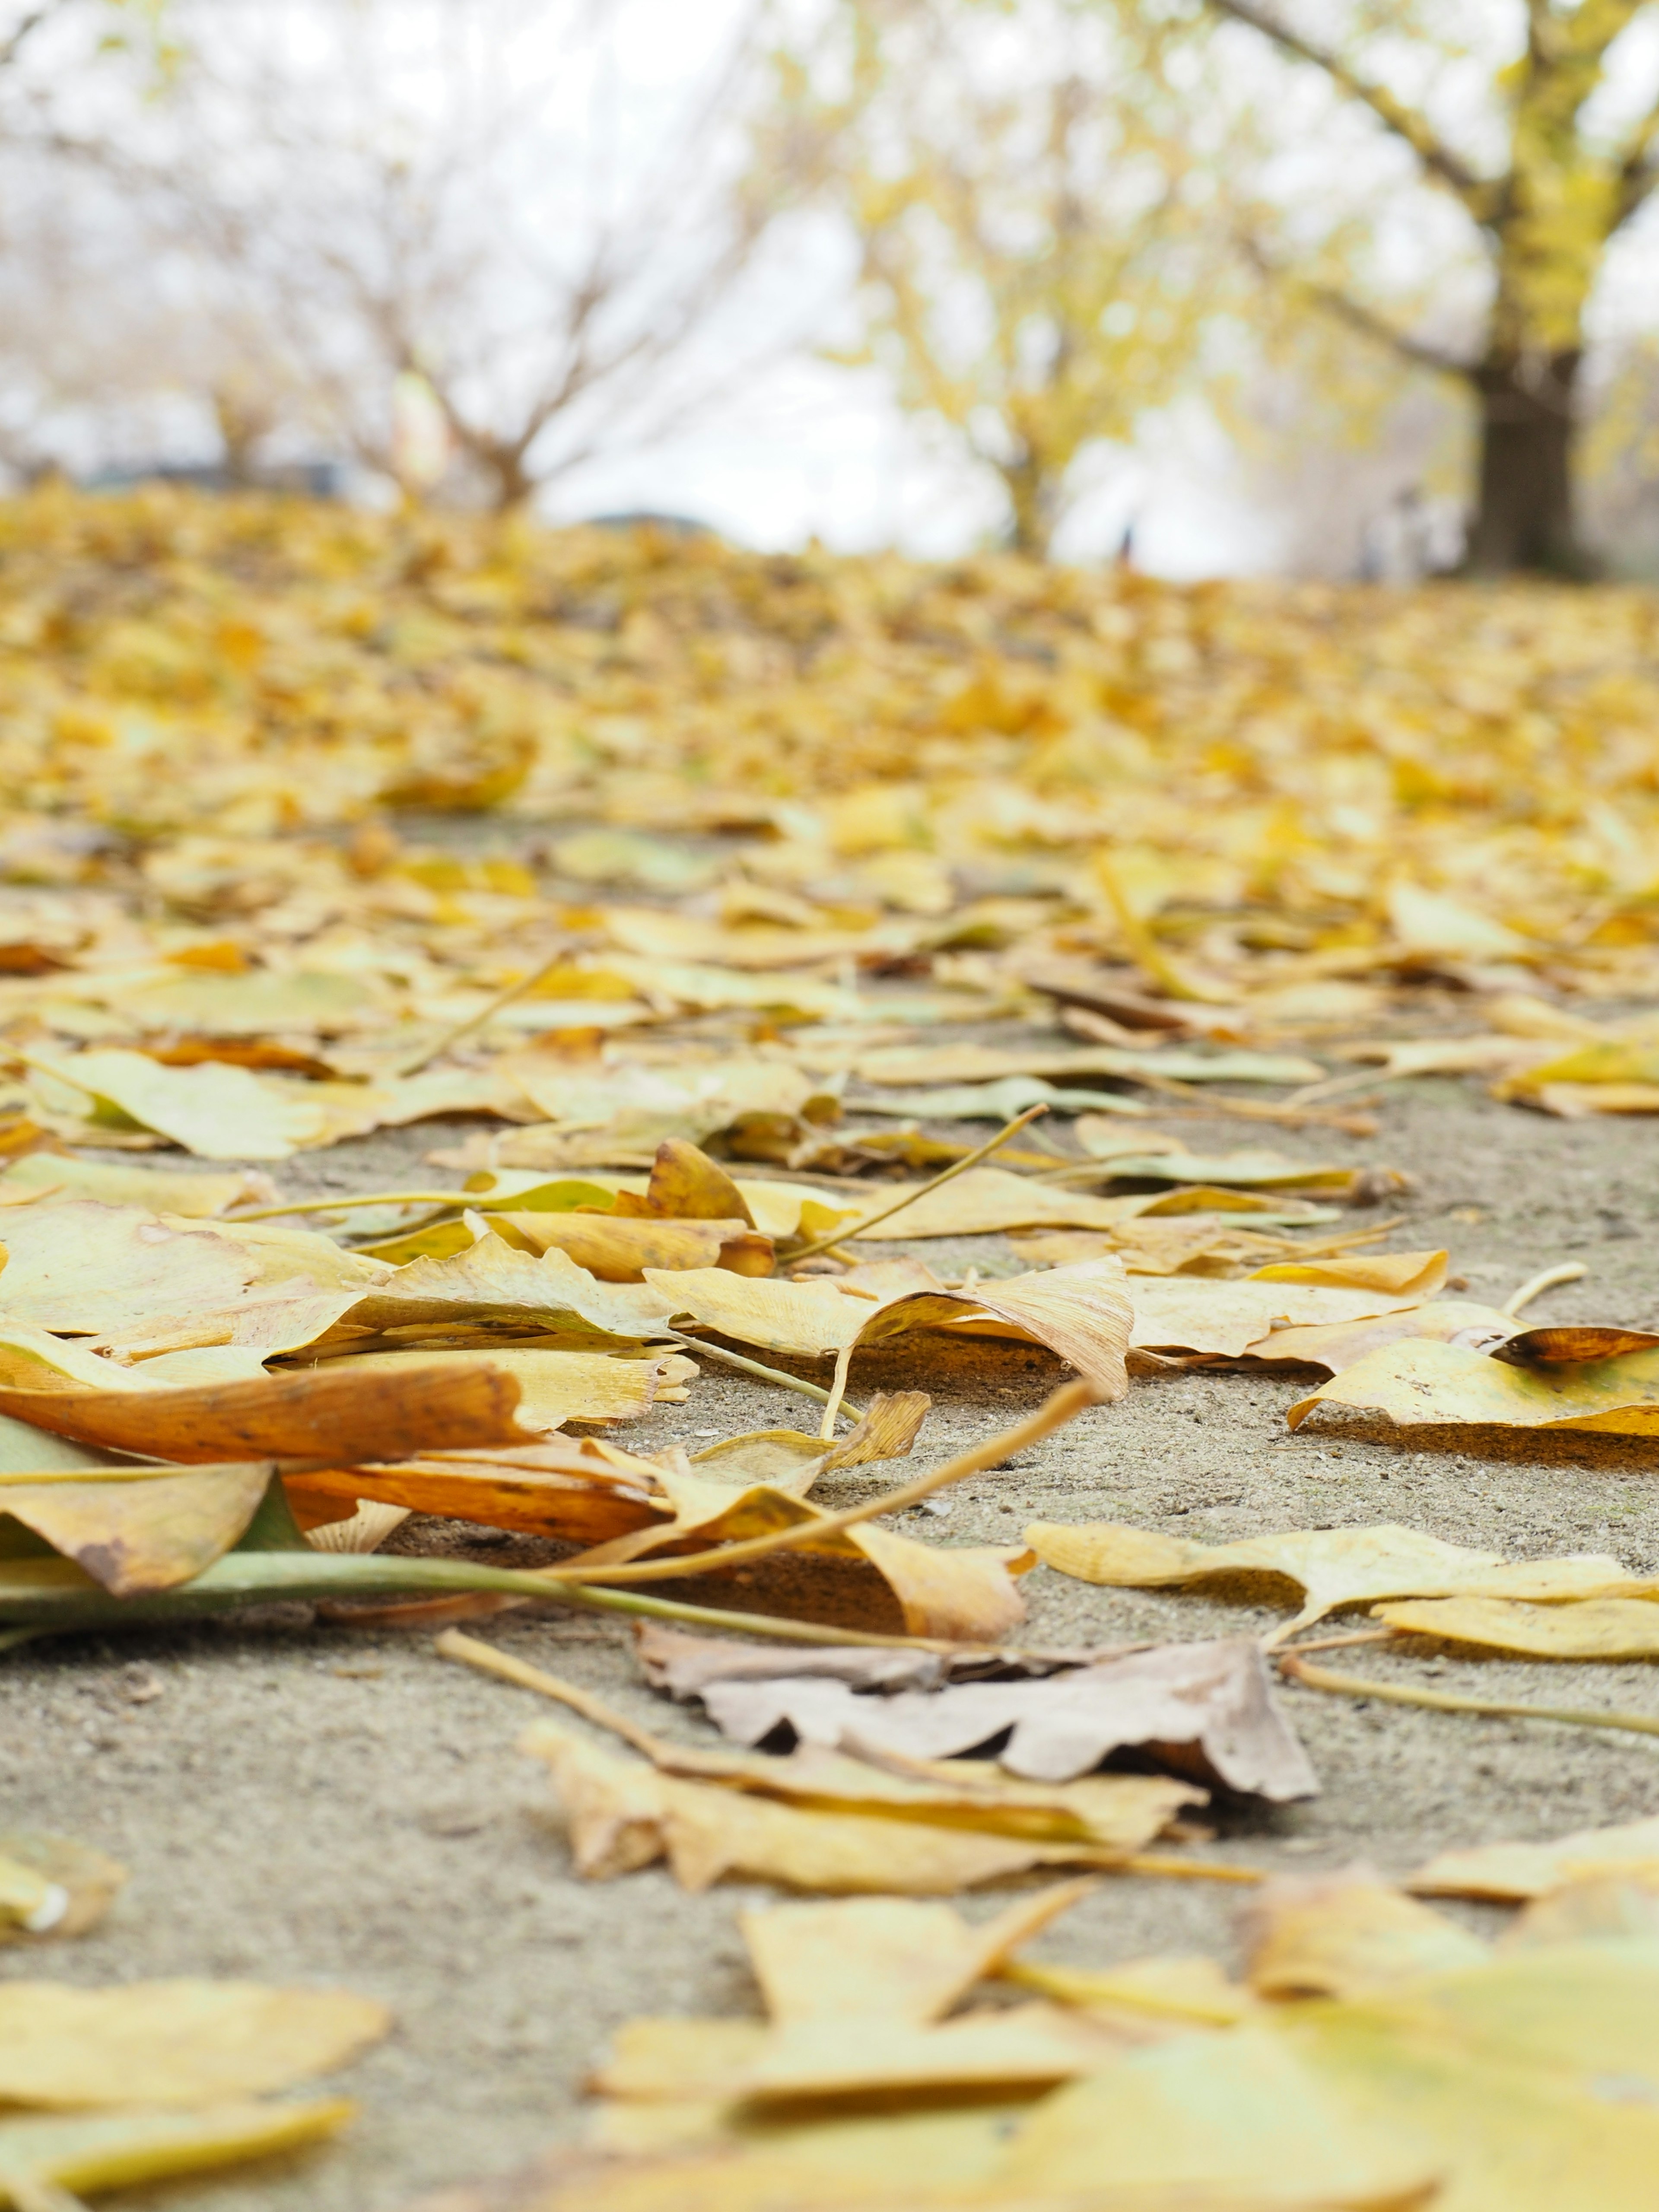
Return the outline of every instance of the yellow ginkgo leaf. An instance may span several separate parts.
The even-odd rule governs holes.
[[[1241,1584],[1269,1601],[1285,1602],[1286,1585],[1301,1591],[1304,1601],[1286,1635],[1339,1607],[1383,1598],[1455,1594],[1564,1600],[1644,1585],[1610,1555],[1573,1555],[1534,1562],[1504,1562],[1499,1555],[1472,1550],[1396,1525],[1293,1531],[1216,1546],[1104,1522],[1075,1526],[1036,1522],[1024,1528],[1025,1540],[1045,1564],[1084,1581],[1119,1587],[1191,1587],[1211,1580]]]
[[[13,1981],[0,1986],[0,2100],[16,2105],[57,2108],[143,2105],[187,2107],[281,2088],[343,2065],[386,2033],[391,2016],[380,2002],[342,1990],[270,1988],[252,1983],[180,1979],[87,1989],[46,1982]]]
[[[1635,1350],[1598,1360],[1573,1359],[1521,1367],[1454,1344],[1419,1340],[1401,1341],[1373,1351],[1287,1411],[1286,1419],[1296,1429],[1322,1403],[1382,1413],[1401,1426],[1487,1425],[1509,1428],[1604,1431],[1639,1436],[1659,1431],[1659,1349]]]
[[[88,1115],[111,1115],[116,1126],[139,1127],[167,1137],[197,1156],[210,1158],[280,1160],[324,1135],[327,1126],[322,1106],[295,1093],[285,1093],[245,1068],[215,1062],[168,1067],[139,1053],[117,1048],[101,1048],[64,1058],[40,1057],[33,1064],[61,1091],[85,1101]]]
[[[1375,1618],[1401,1632],[1528,1657],[1570,1661],[1628,1661],[1659,1658],[1659,1586],[1649,1581],[1646,1596],[1584,1598],[1560,1604],[1538,1604],[1492,1597],[1465,1597],[1392,1603],[1373,1608]]]
[[[1407,1886],[1419,1895],[1445,1895],[1517,1900],[1543,1896],[1575,1881],[1594,1875],[1659,1867],[1659,1817],[1601,1828],[1574,1832],[1544,1843],[1493,1842],[1443,1852],[1414,1874]]]
[[[301,2100],[210,2103],[187,2112],[127,2108],[106,2112],[0,2118],[0,2203],[26,2212],[33,2205],[70,2205],[80,2194],[137,2186],[295,2150],[335,2134],[356,2116],[356,2106],[343,2098]]]

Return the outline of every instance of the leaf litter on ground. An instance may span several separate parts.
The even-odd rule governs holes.
[[[563,1421],[635,1419],[695,1379],[672,1321],[724,1291],[738,1344],[848,1365],[859,1346],[901,1333],[918,1371],[937,1328],[1047,1346],[1105,1399],[1122,1390],[1129,1318],[1117,1259],[1133,1271],[1140,1357],[1323,1364],[1333,1404],[1439,1396],[1431,1419],[1640,1429],[1644,1346],[1563,1355],[1338,1237],[1320,1203],[1388,1197],[1386,1173],[1171,1146],[1144,1110],[1361,1130],[1365,1085],[1439,1066],[1554,1114],[1656,1109],[1650,1018],[1595,1014],[1659,989],[1640,843],[1654,807],[1639,748],[1603,743],[1607,681],[1637,727],[1653,684],[1644,617],[1628,595],[1503,596],[1510,641],[1464,684],[1471,616],[1455,593],[1298,603],[975,560],[951,573],[820,559],[780,567],[725,548],[153,495],[94,503],[49,487],[0,516],[0,665],[18,799],[1,832],[0,1006],[10,1043],[0,1310],[10,1494],[90,1559],[123,1513],[133,1542],[100,1583],[67,1557],[6,1559],[0,1613],[20,1628],[176,1617],[281,1590],[590,1603],[738,1627],[754,1619],[594,1586],[844,1540],[910,1585],[909,1626],[1000,1637],[1013,1585],[1000,1564],[968,1603],[957,1550],[818,1517],[802,1493],[832,1465],[834,1427],[738,1437],[695,1466],[557,1436]],[[227,1218],[282,1195],[247,1170],[185,1176],[137,1164],[166,1144],[209,1160],[285,1159],[376,1127],[463,1111],[493,1123],[439,1157],[479,1188],[313,1215],[331,1235]],[[303,1547],[371,1516],[471,1511],[631,1556],[550,1576]],[[933,1187],[906,1182],[972,1152],[842,1102],[921,1110],[904,1087],[990,1084],[1002,1103],[1094,1104],[1073,1133]],[[847,1316],[767,1272],[837,1236],[836,1249],[1012,1230],[1050,1270],[986,1285],[824,1273]],[[305,1474],[253,1416],[179,1401],[237,1379],[273,1409],[301,1359],[386,1415],[374,1453],[340,1428]],[[534,863],[405,846],[375,809],[502,805],[558,833]],[[1502,1608],[1508,1632],[1593,1637],[1591,1610],[1644,1601],[1470,1595],[1389,1601]],[[438,1374],[512,1395],[513,1437],[419,1427]],[[1328,705],[1360,695],[1380,649],[1395,680],[1387,734]],[[577,611],[616,591],[640,605],[597,659]],[[882,1698],[812,1677],[860,1705],[1051,1686],[971,1680]],[[722,1151],[671,1197],[664,1139]],[[236,576],[236,644],[225,651],[207,574]],[[263,1480],[244,1534],[181,1582],[152,1587],[216,1546]],[[342,578],[386,619],[340,625]],[[708,649],[720,607],[745,650]],[[258,673],[280,635],[283,684]],[[143,571],[142,611],[113,580]]]

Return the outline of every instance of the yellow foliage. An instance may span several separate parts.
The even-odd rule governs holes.
[[[1112,945],[1119,927],[1092,863],[1106,853],[1134,911],[1164,939],[1222,932],[1285,976],[1340,971],[1342,955],[1389,942],[1429,890],[1477,919],[1461,957],[1570,957],[1578,977],[1640,978],[1650,966],[1644,918],[1659,881],[1658,610],[1646,593],[1516,586],[1484,597],[1211,584],[1190,588],[987,557],[941,571],[896,560],[750,555],[718,544],[454,519],[406,520],[262,500],[207,502],[167,490],[94,501],[49,487],[0,507],[0,868],[15,884],[96,885],[111,866],[82,826],[134,840],[149,893],[226,963],[261,949],[263,919],[350,895],[386,928],[512,930],[532,911],[528,873],[502,864],[434,865],[434,856],[308,844],[306,835],[368,818],[425,780],[459,805],[505,805],[518,820],[596,818],[638,831],[735,832],[750,874],[780,887],[852,886],[860,855],[929,845],[952,868],[1063,899]],[[229,607],[279,645],[258,662],[223,651]],[[46,911],[9,933],[57,959]],[[638,649],[629,614],[650,609],[651,649]],[[719,676],[697,672],[711,639],[723,645]]]

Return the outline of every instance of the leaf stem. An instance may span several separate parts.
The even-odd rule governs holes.
[[[1317,1690],[1443,1711],[1492,1717],[1543,1720],[1571,1726],[1607,1729],[1659,1736],[1659,1718],[1472,1698],[1346,1675],[1304,1663],[1293,1654],[1283,1654],[1279,1660],[1280,1673],[1292,1682]]]
[[[869,1230],[892,1217],[984,1159],[1025,1127],[1048,1110],[1047,1103],[1040,1101],[1013,1119],[983,1145],[975,1147],[917,1189],[907,1189],[890,1203],[858,1222],[842,1225],[808,1244],[786,1255],[786,1264],[793,1267],[800,1261],[828,1250],[837,1244],[866,1234]]]
[[[480,1010],[441,1033],[438,1037],[393,1062],[390,1072],[393,1080],[405,1079],[422,1071],[433,1060],[467,1036],[486,1026],[499,1012],[534,989],[550,972],[569,957],[568,945],[551,954],[539,966],[498,994]]]
[[[817,1541],[860,1522],[903,1509],[947,1486],[996,1464],[1048,1435],[1098,1401],[1087,1382],[1078,1381],[1060,1386],[1024,1421],[891,1492],[852,1507],[760,1536],[690,1554],[627,1565],[543,1569],[536,1574],[566,1586],[599,1582],[610,1585],[662,1579],[678,1579],[745,1563],[810,1541]]]
[[[637,1617],[672,1620],[714,1632],[830,1646],[854,1644],[956,1651],[965,1647],[954,1640],[874,1634],[763,1614],[730,1612],[623,1591],[586,1588],[552,1580],[541,1572],[483,1567],[470,1561],[392,1555],[283,1552],[228,1553],[191,1580],[168,1591],[130,1598],[112,1597],[66,1559],[15,1561],[0,1565],[0,1621],[42,1633],[194,1619],[232,1612],[241,1605],[283,1600],[325,1601],[483,1592]]]
[[[671,1335],[664,1340],[672,1346],[709,1358],[797,1392],[828,1407],[833,1394],[819,1385],[697,1339]],[[841,1408],[854,1420],[864,1418],[860,1409],[844,1402]]]
[[[1583,1279],[1589,1271],[1583,1263],[1569,1261],[1539,1272],[1523,1282],[1498,1310],[1512,1318],[1517,1316],[1525,1306],[1552,1288]]]
[[[422,1190],[328,1196],[283,1203],[222,1217],[228,1224],[265,1220],[289,1215],[329,1212],[376,1207],[421,1204],[464,1209],[469,1206],[482,1205],[489,1194],[464,1192],[440,1192]]]

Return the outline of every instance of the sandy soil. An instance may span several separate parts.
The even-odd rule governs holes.
[[[0,1973],[98,1982],[171,1974],[240,1975],[346,1984],[390,2002],[397,2032],[345,2079],[362,2118],[337,2145],[231,2177],[131,2193],[121,2203],[189,2212],[387,2212],[448,2181],[508,2169],[579,2124],[580,2079],[617,2023],[639,2011],[750,2012],[756,2008],[735,1916],[771,1893],[732,1886],[687,1898],[659,1871],[595,1887],[572,1880],[543,1771],[513,1747],[538,1700],[434,1657],[429,1635],[324,1628],[296,1607],[256,1623],[38,1644],[0,1659],[3,1819],[76,1834],[125,1860],[133,1880],[104,1927],[76,1943],[7,1950]],[[1146,1381],[1015,1462],[956,1491],[947,1516],[915,1516],[915,1532],[945,1540],[1007,1539],[1028,1519],[1119,1518],[1215,1541],[1284,1528],[1401,1521],[1446,1538],[1516,1553],[1609,1548],[1635,1568],[1659,1567],[1653,1484],[1659,1449],[1628,1443],[1524,1444],[1498,1458],[1328,1428],[1289,1437],[1282,1414],[1306,1382],[1229,1376]],[[1501,1836],[1529,1837],[1659,1812],[1659,1740],[1413,1711],[1291,1690],[1286,1699],[1324,1783],[1317,1801],[1273,1813],[1221,1808],[1217,1839],[1190,1856],[1288,1871],[1362,1859],[1402,1872],[1438,1848]],[[1497,1304],[1540,1265],[1577,1256],[1590,1274],[1535,1308],[1537,1316],[1659,1325],[1652,1123],[1555,1123],[1493,1104],[1460,1084],[1425,1082],[1388,1096],[1376,1139],[1283,1139],[1299,1156],[1386,1161],[1419,1177],[1400,1245],[1449,1244],[1473,1295]],[[1110,1878],[1042,1941],[1039,1952],[1092,1965],[1170,1947],[1228,1949],[1241,1892],[1216,1883]],[[1079,1643],[1264,1628],[1272,1616],[1197,1598],[1094,1590],[1039,1568],[1027,1581],[1033,1639]],[[620,1626],[549,1613],[485,1623],[494,1639],[690,1739],[706,1731],[640,1687]],[[1042,1354],[982,1346],[938,1381],[924,1457],[983,1434],[1036,1403],[1060,1372]],[[1489,1694],[1659,1713],[1648,1668],[1427,1662],[1435,1681]],[[642,1444],[797,1420],[803,1401],[710,1368],[691,1397],[624,1432]],[[362,1142],[282,1170],[285,1188],[369,1186],[439,1141],[429,1129]],[[1187,1140],[1240,1142],[1240,1123],[1181,1122]],[[1358,1654],[1348,1664],[1423,1678],[1425,1662]],[[480,1529],[481,1556],[511,1559],[523,1547]],[[899,1373],[890,1352],[854,1377],[866,1387]],[[862,1495],[891,1469],[842,1478],[844,1497]],[[763,1603],[758,1582],[731,1598]]]

